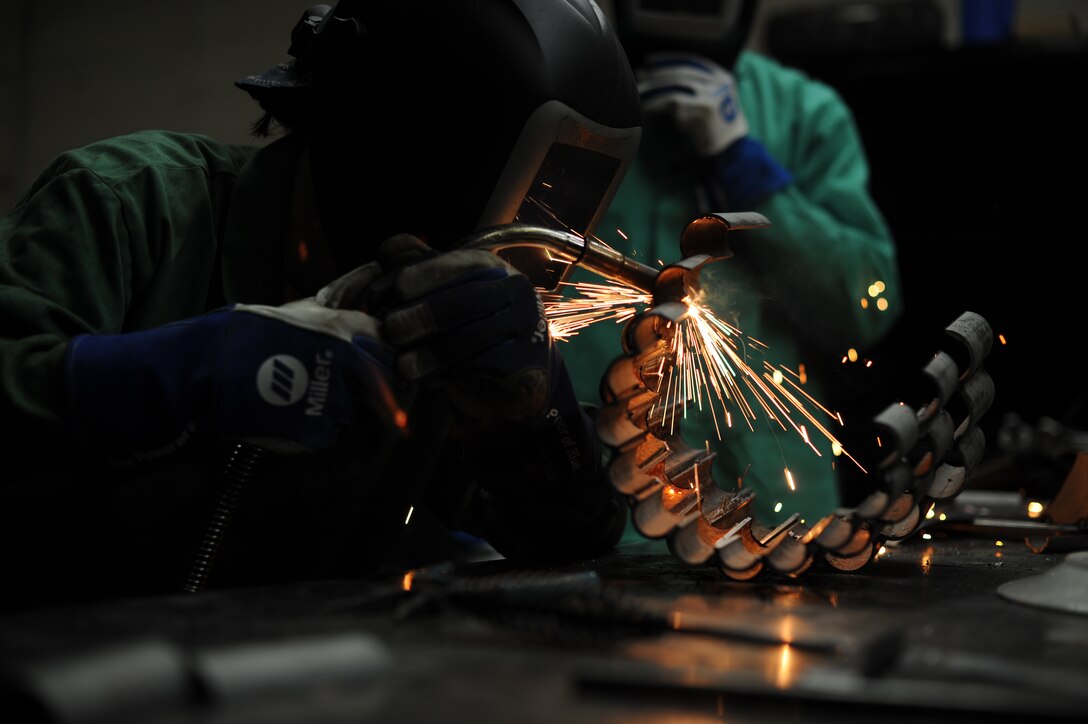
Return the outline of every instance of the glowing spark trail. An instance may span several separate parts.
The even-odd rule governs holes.
[[[614,284],[578,283],[564,283],[560,285],[574,289],[580,296],[567,298],[558,293],[542,295],[551,334],[555,340],[567,341],[581,330],[597,322],[612,320],[619,325],[634,316],[640,307],[648,305],[651,301],[651,296],[643,292]]]
[[[859,462],[849,454],[816,414],[821,413],[841,425],[841,416],[820,404],[792,378],[805,382],[805,375],[759,359],[769,347],[716,316],[691,294],[682,300],[688,309],[671,334],[666,334],[668,368],[664,356],[642,373],[656,377],[659,399],[649,413],[673,434],[678,416],[686,419],[689,413],[709,410],[718,438],[722,439],[722,426],[732,428],[734,411],[753,432],[761,417],[777,429],[795,432],[818,457],[823,455],[811,439],[814,431],[831,443],[834,454],[846,457],[864,471]],[[585,328],[601,321],[625,322],[653,302],[651,295],[618,284],[564,283],[577,294],[569,299],[560,293],[543,294],[546,315],[553,338],[566,341]],[[792,490],[792,476],[786,474]]]

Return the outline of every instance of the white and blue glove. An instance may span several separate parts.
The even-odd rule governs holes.
[[[680,132],[687,137],[696,153],[704,157],[718,155],[748,134],[748,124],[738,98],[734,78],[728,71],[709,59],[694,54],[680,53],[659,53],[649,55],[644,66],[637,70],[636,76],[644,111],[652,114],[661,113],[669,115]]]
[[[226,438],[253,443],[274,452],[289,453],[332,448],[344,426],[369,421],[388,426],[399,418],[391,352],[380,340],[380,323],[365,312],[327,307],[330,295],[342,298],[381,270],[375,266],[363,274],[348,275],[317,296],[276,307],[238,304],[151,330],[127,333],[77,336],[69,344],[64,360],[70,424],[78,440],[112,458],[135,459],[169,451],[183,443],[194,430],[204,430]]]
[[[636,74],[645,112],[668,115],[677,129],[689,142],[695,153],[705,160],[705,181],[716,210],[748,211],[794,182],[792,174],[774,159],[760,142],[749,136],[749,125],[741,105],[734,77],[718,64],[701,56],[685,53],[659,53],[648,55],[645,65]]]

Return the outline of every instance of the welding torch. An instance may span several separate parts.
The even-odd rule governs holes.
[[[462,241],[460,248],[487,250],[501,255],[502,251],[515,248],[536,248],[547,252],[549,261],[558,261],[569,265],[560,279],[564,278],[576,267],[581,267],[606,279],[654,295],[655,303],[678,300],[686,293],[685,288],[698,288],[697,275],[700,268],[708,262],[732,257],[732,251],[727,236],[729,231],[767,227],[771,223],[763,215],[753,212],[707,214],[692,221],[683,230],[679,243],[682,261],[661,269],[653,268],[624,255],[593,236],[584,236],[573,232],[522,224],[512,224],[481,230],[470,235]]]

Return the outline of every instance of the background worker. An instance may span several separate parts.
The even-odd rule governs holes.
[[[177,590],[228,454],[239,441],[259,444],[267,454],[230,528],[213,575],[213,584],[239,584],[365,573],[441,554],[408,549],[401,534],[419,507],[415,525],[437,520],[484,537],[504,555],[537,560],[589,555],[607,549],[622,529],[622,509],[602,479],[598,446],[543,322],[538,297],[525,277],[493,254],[454,249],[474,229],[512,221],[541,172],[565,179],[578,208],[567,213],[563,197],[543,197],[589,232],[618,184],[638,140],[640,110],[631,71],[612,30],[590,0],[414,2],[344,2],[307,11],[292,34],[291,61],[238,82],[267,112],[258,129],[282,124],[289,133],[259,150],[181,133],[145,132],[105,140],[59,156],[0,224],[0,303],[5,321],[0,343],[0,413],[5,421],[8,474],[0,487],[6,602]],[[447,77],[421,95],[416,80],[438,68]]]
[[[721,317],[770,347],[763,357],[796,371],[805,365],[805,391],[835,411],[845,402],[819,383],[833,378],[848,350],[863,352],[887,333],[902,310],[895,247],[882,217],[868,193],[868,164],[849,110],[832,89],[768,58],[743,49],[756,5],[752,0],[670,5],[640,0],[614,0],[613,7],[618,31],[636,73],[645,111],[644,134],[637,158],[598,232],[605,241],[651,265],[678,261],[680,230],[698,215],[718,211],[758,211],[773,223],[769,229],[732,234],[734,258],[714,264],[701,274],[708,303]],[[760,412],[750,431],[734,410],[734,423],[719,440],[709,413],[687,418],[680,426],[689,444],[700,448],[707,439],[718,457],[715,469],[718,484],[731,489],[739,478],[757,490],[756,511],[767,522],[797,512],[810,519],[828,512],[838,503],[838,476],[845,461],[832,455],[829,443],[811,435],[823,454],[819,458],[792,429],[783,430]],[[581,333],[564,351],[582,400],[597,399],[601,369],[620,352],[618,328],[604,323]],[[869,298],[868,288],[882,281],[881,299]],[[756,367],[760,367],[759,345],[747,346]],[[824,422],[840,432],[838,423],[817,411]],[[784,469],[789,469],[797,490],[791,490]]]

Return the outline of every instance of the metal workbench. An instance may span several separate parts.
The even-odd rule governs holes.
[[[626,545],[605,558],[543,570],[523,570],[501,560],[426,569],[390,580],[320,582],[118,601],[8,613],[0,617],[0,660],[7,671],[5,711],[37,713],[26,721],[195,722],[393,722],[834,721],[879,717],[881,721],[1082,718],[1088,702],[1088,616],[1013,603],[996,593],[999,585],[1053,570],[1065,553],[1032,553],[1022,539],[996,540],[991,532],[936,526],[888,550],[860,573],[848,574],[817,566],[801,579],[765,577],[743,583],[730,581],[711,568],[687,568],[654,542]]]

